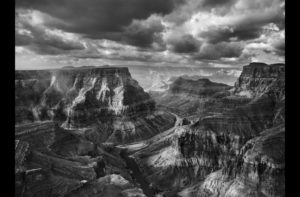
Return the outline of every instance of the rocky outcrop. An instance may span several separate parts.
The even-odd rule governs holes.
[[[16,115],[16,123],[51,120],[59,122],[62,127],[69,129],[92,127],[99,130],[103,142],[104,141],[126,143],[151,136],[160,132],[173,126],[175,119],[171,114],[155,110],[155,103],[148,93],[145,92],[131,76],[127,68],[105,67],[93,67],[91,68],[73,68],[53,70],[27,71],[16,71],[15,77]]]
[[[29,106],[26,112],[32,114],[27,118],[39,120],[50,119],[66,120],[68,124],[84,124],[87,122],[92,122],[96,120],[105,121],[107,116],[116,115],[143,113],[153,110],[155,104],[151,99],[131,76],[127,68],[88,68],[84,69],[68,69],[54,70],[32,71],[16,71],[16,110],[22,109],[22,107]]]
[[[273,115],[273,105],[267,102],[263,102],[259,101],[236,109],[225,113],[203,118],[193,124],[180,126],[176,128],[174,134],[173,132],[166,142],[162,141],[160,145],[156,144],[152,146],[161,148],[150,151],[146,149],[136,154],[136,158],[142,169],[144,169],[145,175],[150,181],[161,190],[173,190],[176,188],[183,188],[187,186],[204,180],[207,175],[226,166],[239,155],[239,151],[247,141],[259,135],[261,131],[272,126]]]
[[[244,67],[241,74],[233,88],[227,85],[213,82],[207,79],[180,77],[174,79],[168,90],[163,92],[150,92],[151,96],[155,99],[157,105],[167,109],[182,116],[205,116],[212,113],[221,113],[228,109],[232,109],[245,104],[256,98],[259,98],[264,95],[270,96],[279,105],[281,105],[281,109],[277,120],[282,120],[284,116],[285,83],[285,64],[275,64],[269,65],[262,63],[252,63]]]
[[[181,118],[170,113],[156,110],[153,100],[131,79],[126,70],[113,68],[82,68],[78,69],[66,68],[58,71],[24,72],[17,73],[16,85],[24,96],[16,94],[16,110],[20,112],[18,118],[24,118],[33,122],[16,126],[16,192],[23,196],[144,196],[148,190],[162,196],[201,196],[230,197],[234,196],[255,197],[264,196],[271,197],[284,196],[285,163],[284,159],[285,131],[285,90],[284,69],[283,65],[268,65],[255,63],[245,67],[234,88],[202,79],[189,82],[184,79],[175,80],[174,85],[157,100],[162,106],[163,100],[170,105],[164,107],[174,107],[189,115],[189,109],[194,109],[194,118]],[[146,187],[142,184],[143,192],[138,183],[152,183]],[[31,80],[43,76],[45,80]],[[137,171],[140,182],[135,180]],[[136,163],[140,169],[135,171]],[[128,150],[124,156],[122,150]]]
[[[278,125],[284,123],[285,115],[285,64],[273,64],[269,65],[262,63],[252,63],[247,66],[243,66],[243,71],[241,75],[235,84],[233,92],[236,96],[237,95],[250,98],[255,100],[267,95],[269,96],[270,100],[272,100],[276,106],[274,106],[275,112],[273,123]]]
[[[146,139],[155,135],[172,127],[175,123],[176,118],[172,114],[161,111],[157,111],[143,117],[139,117],[128,119],[116,119],[112,124],[113,128],[110,136],[106,141],[116,143],[128,143],[140,140]]]
[[[285,96],[285,64],[275,64],[269,65],[262,63],[251,63],[248,65],[243,67],[243,71],[240,76],[235,85],[234,93],[238,95],[245,96],[251,98],[255,97],[259,97],[267,93],[273,94],[279,99],[283,99]]]
[[[263,83],[267,77],[256,78],[256,76],[264,76],[268,74],[258,74],[266,69],[256,70],[254,78],[249,78],[250,81],[256,81],[251,87],[251,97],[246,98],[239,94],[240,87],[249,88],[238,82],[228,96],[222,98],[219,107],[224,111],[211,110],[203,116],[199,115],[199,120],[191,124],[177,127],[174,132],[169,134],[161,144],[155,143],[148,148],[143,149],[135,154],[135,158],[143,170],[145,175],[154,186],[163,191],[174,191],[178,188],[184,189],[177,194],[185,196],[284,196],[284,156],[284,77],[284,73],[279,75],[271,74],[281,72],[281,66],[275,65],[271,70],[269,76],[273,76],[270,83]],[[256,64],[245,67],[239,81],[241,81],[250,70],[255,69]],[[225,103],[225,99],[239,104],[230,106]]]
[[[120,155],[120,150],[113,145],[127,143],[148,138],[173,126],[176,119],[174,115],[155,109],[155,103],[147,93],[132,78],[127,68],[102,67],[104,68],[92,67],[70,68],[55,70],[21,71],[15,72],[16,120],[15,132],[16,144],[16,192],[17,196],[130,196],[145,196],[131,175],[129,170]]]
[[[125,163],[120,156],[120,151],[112,146],[90,141],[90,129],[76,130],[67,130],[60,127],[56,123],[47,121],[45,122],[39,122],[16,126],[16,178],[16,190],[17,196],[63,196],[84,195],[80,192],[89,187],[89,196],[93,195],[94,190],[101,188],[98,194],[102,194],[104,188],[114,188],[114,182],[102,182],[100,177],[111,176],[126,183],[126,187],[120,187],[117,195],[123,194],[128,196],[133,195],[144,196],[142,190],[133,182]]]
[[[284,140],[285,131],[284,126],[282,125],[265,131],[261,133],[261,135],[250,140],[241,148],[239,153],[236,158],[226,165],[223,169],[210,174],[202,183],[193,189],[191,196],[227,196],[225,197],[238,196],[246,197],[255,196],[285,196],[285,175],[284,177],[285,169],[284,159],[285,149],[285,138]]]

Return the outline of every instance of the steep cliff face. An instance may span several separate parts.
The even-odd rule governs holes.
[[[22,71],[15,71],[15,98],[16,122],[15,126],[16,150],[16,190],[17,196],[123,196],[145,196],[141,188],[133,178],[126,164],[120,156],[121,149],[116,148],[114,144],[124,144],[150,137],[173,126],[176,118],[171,113],[155,110],[155,103],[147,93],[132,78],[127,68],[118,68],[108,67],[102,68],[89,67],[85,68],[67,68],[56,70]]]
[[[35,119],[56,119],[63,120],[67,118],[68,123],[79,124],[88,121],[102,120],[108,115],[119,115],[145,112],[153,110],[155,104],[151,99],[131,76],[127,68],[87,68],[85,69],[66,69],[42,71],[16,71],[16,108],[20,108],[25,106],[29,106],[28,112],[32,112],[31,116]]]
[[[120,157],[122,148],[126,147],[140,168],[145,182],[151,183],[148,188],[165,196],[241,197],[275,197],[284,196],[285,163],[284,159],[285,129],[285,90],[284,65],[268,65],[255,63],[244,67],[243,72],[234,87],[215,83],[208,80],[195,80],[177,79],[167,92],[163,92],[155,99],[161,106],[177,109],[187,115],[193,112],[194,118],[181,118],[172,114],[157,110],[153,101],[138,85],[131,77],[127,69],[119,68],[108,68],[68,69],[45,71],[26,71],[16,72],[16,122],[20,123],[23,119],[30,123],[16,125],[15,133],[16,139],[16,190],[20,195],[37,196],[145,196],[130,172],[126,162]]]
[[[107,68],[76,68],[53,70],[27,71],[16,71],[15,89],[16,101],[15,107],[16,113],[16,123],[35,121],[53,120],[61,123],[64,128],[72,129],[88,127],[92,125],[96,126],[101,131],[102,141],[118,142],[125,143],[151,136],[169,127],[171,127],[175,119],[171,114],[162,112],[155,111],[155,103],[151,98],[138,84],[131,76],[127,68],[121,68],[109,67]]]
[[[284,162],[284,90],[284,70],[281,65],[267,66],[271,73],[262,68],[257,69],[257,64],[244,67],[244,71],[230,94],[220,99],[218,107],[224,111],[218,111],[209,109],[207,114],[203,116],[199,115],[199,120],[191,124],[177,127],[161,144],[153,143],[153,147],[137,152],[135,156],[145,175],[157,188],[164,191],[169,190],[174,191],[178,188],[186,188],[177,194],[184,196],[284,196]],[[245,98],[245,94],[240,94],[241,90],[251,92],[251,97]],[[237,105],[229,106],[224,100],[231,101]],[[250,87],[244,81],[253,81]],[[247,75],[255,70],[254,75]],[[245,76],[252,76],[245,80]],[[246,102],[238,102],[242,99]]]
[[[266,94],[273,97],[279,105],[283,105],[285,97],[285,64],[275,64],[269,65],[262,63],[252,63],[243,67],[242,73],[233,87],[223,84],[213,82],[207,79],[189,79],[185,77],[179,77],[173,80],[172,84],[170,84],[169,90],[162,92],[150,92],[151,96],[155,99],[157,105],[164,107],[173,112],[185,116],[198,116],[201,114],[204,116],[213,111],[221,112],[229,108],[233,108],[245,104],[254,99]],[[281,115],[285,113],[283,109],[279,117],[278,115],[278,120],[282,119]]]
[[[218,171],[214,172],[207,176],[204,182],[193,188],[190,196],[236,196],[248,197],[253,196],[285,196],[285,165],[284,161],[285,147],[284,145],[285,141],[284,137],[285,133],[284,124],[276,127],[263,131],[261,135],[250,140],[240,149],[239,153],[235,159],[228,163],[225,167]],[[181,192],[182,196],[186,193],[188,189],[185,191]]]
[[[151,151],[148,149],[143,150],[136,154],[136,158],[149,180],[151,182],[161,190],[174,190],[177,188],[183,188],[189,185],[197,183],[204,180],[206,176],[215,171],[224,168],[237,158],[240,150],[247,141],[259,135],[261,131],[272,126],[272,122],[274,115],[273,103],[263,102],[259,101],[224,113],[202,118],[196,122],[191,124],[177,127],[173,133],[164,141],[159,144],[154,144],[153,147],[160,147],[160,149],[155,149]]]
[[[285,64],[273,64],[269,65],[262,63],[252,63],[247,66],[243,66],[243,71],[241,75],[235,84],[233,92],[236,95],[251,98],[252,100],[256,100],[267,96],[269,97],[268,101],[273,101],[275,106],[274,107],[275,112],[273,122],[273,124],[280,124],[284,123],[285,115]]]
[[[282,99],[285,94],[285,64],[275,64],[269,65],[262,63],[252,63],[247,66],[244,66],[241,75],[235,84],[235,88],[234,92],[235,94],[252,98],[255,97],[259,97],[266,93],[271,93],[275,94],[278,98]]]

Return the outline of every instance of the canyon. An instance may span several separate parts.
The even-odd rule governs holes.
[[[186,197],[278,197],[285,196],[285,64],[277,64],[251,63],[243,67],[243,71],[233,86],[200,77],[176,77],[158,91],[150,90],[148,94],[131,75],[127,67],[96,67],[66,68],[51,70],[29,70],[15,71],[15,186],[16,196],[84,196],[173,197],[179,196]]]
[[[71,69],[31,71],[16,71],[15,90],[16,99],[15,103],[16,124],[37,121],[44,121],[49,120],[58,122],[63,128],[70,129],[92,127],[98,130],[102,130],[101,134],[101,140],[108,142],[127,143],[131,141],[148,137],[172,126],[174,119],[170,114],[163,111],[155,110],[155,102],[138,84],[131,76],[127,68],[89,68]]]

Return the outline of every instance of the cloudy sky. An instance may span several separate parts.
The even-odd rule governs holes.
[[[203,66],[220,67],[239,67],[253,61],[260,61],[268,63],[284,62],[285,50],[285,2],[281,0],[83,0],[16,0],[15,42],[16,64],[16,69],[33,69],[54,68],[66,66],[102,65],[107,64],[111,65],[170,66],[176,66],[199,67]]]

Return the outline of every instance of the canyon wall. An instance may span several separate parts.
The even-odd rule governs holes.
[[[102,136],[102,141],[119,142],[123,143],[145,138],[153,135],[171,127],[174,123],[175,117],[168,113],[155,110],[155,102],[138,84],[138,82],[131,78],[128,68],[123,67],[121,68],[114,67],[102,68],[73,68],[53,70],[38,70],[16,71],[15,76],[15,112],[16,116],[15,120],[16,124],[30,122],[50,120],[59,122],[63,128],[72,129],[89,127],[92,125],[98,129]]]
[[[96,119],[104,121],[107,116],[114,115],[127,115],[154,110],[155,104],[148,94],[143,91],[136,81],[132,79],[130,74],[127,68],[83,68],[81,69],[68,69],[52,70],[30,71],[16,71],[15,91],[16,97],[16,110],[21,111],[20,118],[15,119],[17,122],[26,119],[34,119],[38,120],[50,119],[67,120],[68,123],[80,124],[95,121]],[[21,113],[29,114],[25,117]]]
[[[227,93],[219,97],[207,98],[216,100],[218,104],[207,108],[207,113],[198,115],[198,120],[190,124],[177,127],[172,134],[151,148],[135,153],[135,157],[150,182],[161,191],[173,191],[170,196],[175,195],[174,190],[181,196],[284,196],[284,158],[284,118],[285,87],[284,70],[284,65],[268,65],[255,63],[244,67],[243,71],[233,89],[229,89]]]

